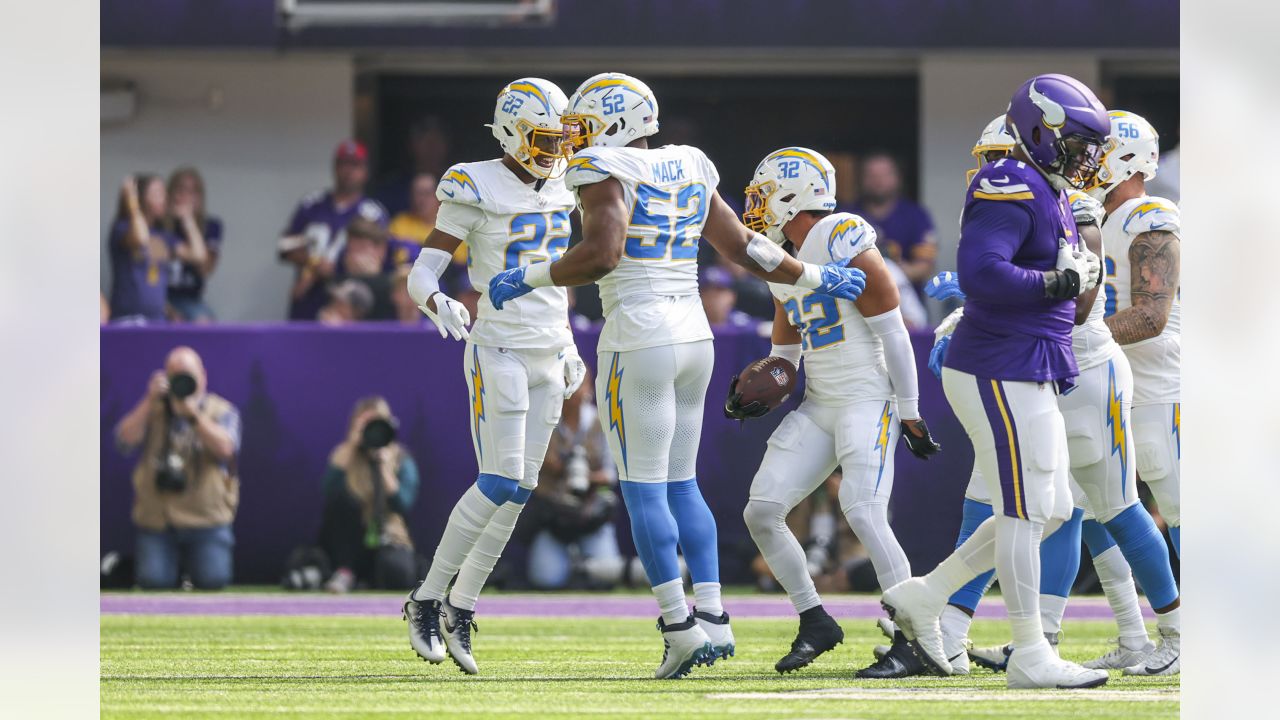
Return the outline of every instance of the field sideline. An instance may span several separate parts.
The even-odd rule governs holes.
[[[176,715],[194,718],[362,717],[689,718],[1016,718],[1177,718],[1179,706],[1178,678],[1122,678],[1117,671],[1105,689],[1075,692],[1005,691],[1003,676],[980,670],[968,678],[918,678],[905,681],[854,681],[851,672],[871,661],[871,646],[884,641],[871,620],[877,609],[873,597],[844,596],[828,603],[846,631],[846,643],[802,672],[782,678],[771,667],[788,647],[796,625],[781,598],[756,596],[727,597],[738,642],[738,656],[676,682],[648,680],[662,653],[648,595],[499,595],[482,598],[475,645],[482,675],[466,677],[449,662],[433,667],[417,659],[409,648],[393,595],[365,595],[337,598],[259,593],[227,596],[127,593],[103,595],[101,626],[101,697],[103,718],[156,718]],[[1103,652],[1114,627],[1109,620],[1077,619],[1065,623],[1064,655],[1080,660]],[[1006,638],[1005,625],[995,619],[976,621],[972,638],[979,644],[994,644]],[[1098,601],[1083,598],[1074,616],[1092,617]],[[998,615],[1002,609],[997,600],[988,611]]]

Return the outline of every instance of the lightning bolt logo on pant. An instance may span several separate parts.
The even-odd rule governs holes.
[[[1121,471],[1122,482],[1127,476],[1127,429],[1122,413],[1122,407],[1123,397],[1117,386],[1115,374],[1114,362],[1109,362],[1107,424],[1111,431],[1111,454],[1118,455]],[[1127,491],[1127,485],[1122,485],[1122,499]]]
[[[619,366],[619,353],[615,352],[611,364],[606,389],[606,404],[608,412],[610,430],[616,430],[625,472],[627,469],[627,446],[620,393],[620,383],[623,371]]]
[[[481,458],[483,458],[483,450],[482,437],[480,433],[480,424],[485,418],[485,412],[484,399],[485,391],[483,375],[478,356],[478,346],[473,346],[473,367],[471,371],[472,411],[476,442]]]
[[[879,451],[880,459],[879,471],[877,476],[876,491],[877,491],[882,478],[886,462],[887,452],[889,448],[889,439],[892,417],[892,413],[890,409],[890,403],[886,402],[879,419],[878,434],[876,443],[874,449]]]

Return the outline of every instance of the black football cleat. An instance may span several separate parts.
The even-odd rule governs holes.
[[[838,623],[824,611],[807,617],[802,614],[798,633],[791,646],[790,652],[775,664],[775,670],[783,674],[798,670],[812,663],[814,659],[843,642],[844,634]]]
[[[894,633],[894,642],[887,652],[873,664],[856,672],[854,677],[862,679],[894,679],[933,674],[919,658],[900,630]]]

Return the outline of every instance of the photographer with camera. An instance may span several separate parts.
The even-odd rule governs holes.
[[[333,450],[324,478],[325,507],[320,534],[320,545],[335,570],[324,587],[331,592],[343,593],[355,588],[358,583],[380,589],[408,589],[416,583],[420,575],[417,558],[404,516],[417,500],[419,477],[415,461],[396,440],[398,424],[386,400],[378,395],[359,399],[354,408],[346,439]]]
[[[141,588],[178,588],[180,568],[186,571],[196,589],[219,590],[231,582],[233,537],[231,525],[239,502],[239,484],[235,463],[240,441],[239,411],[227,400],[206,391],[207,377],[201,358],[192,348],[183,346],[171,350],[162,369],[153,372],[145,393],[136,406],[120,420],[116,428],[117,443],[122,452],[131,453],[141,448],[141,455],[132,477],[135,495],[133,520],[138,530],[136,549],[136,581]]]

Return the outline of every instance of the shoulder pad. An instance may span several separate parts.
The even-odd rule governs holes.
[[[830,225],[825,238],[829,254],[832,261],[843,264],[869,249],[874,248],[878,237],[875,230],[869,223],[859,216],[851,213],[835,213],[827,221]]]
[[[970,200],[1029,201],[1035,197],[1032,185],[1028,181],[1027,172],[1036,172],[1027,168],[1018,168],[1019,162],[1006,158],[983,166],[975,176],[969,188]]]
[[[1102,204],[1082,191],[1072,191],[1068,197],[1072,212],[1077,224],[1084,225],[1100,225],[1105,213]]]
[[[573,190],[580,186],[599,182],[612,175],[607,163],[601,156],[605,154],[600,152],[601,148],[584,148],[576,153],[570,158],[564,178],[565,185],[568,189]]]
[[[437,187],[437,199],[443,202],[451,202],[474,205],[480,204],[482,198],[477,182],[465,163],[461,163],[450,167],[442,177]]]
[[[1176,233],[1180,230],[1180,213],[1178,207],[1170,201],[1160,197],[1147,197],[1128,208],[1122,228],[1124,232],[1130,235],[1136,235],[1146,232],[1158,230]]]

